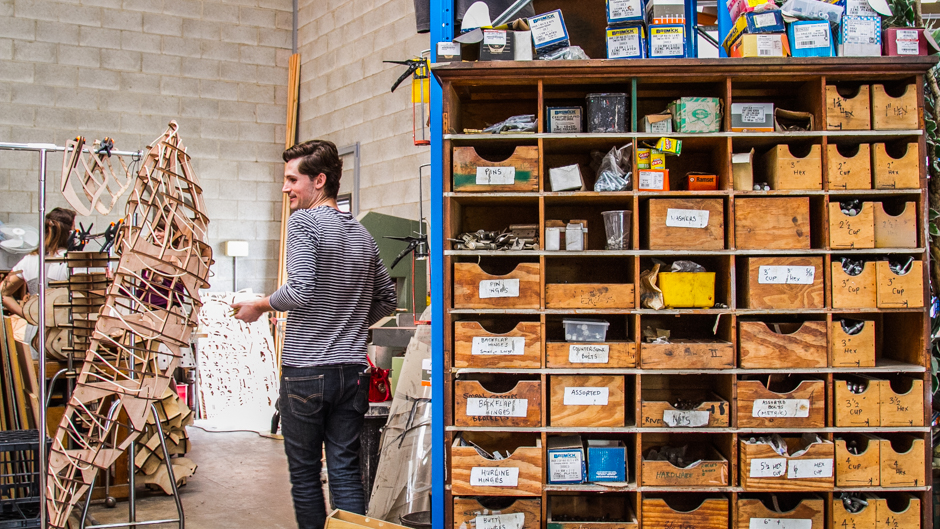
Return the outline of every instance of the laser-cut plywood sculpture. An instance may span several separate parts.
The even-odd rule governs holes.
[[[64,154],[60,190],[67,201],[82,216],[91,215],[95,209],[102,215],[107,215],[132,181],[127,165],[121,156],[115,155],[123,168],[120,177],[114,170],[111,162],[113,142],[110,138],[94,142],[94,146],[87,153],[83,152],[85,138],[80,136],[67,142]],[[79,194],[79,189],[84,197],[84,201]]]
[[[152,401],[162,398],[181,355],[180,349],[188,346],[201,304],[197,290],[208,286],[207,278],[212,260],[206,232],[208,222],[201,191],[180,138],[176,122],[170,122],[168,130],[150,146],[127,203],[125,215],[127,221],[114,246],[121,259],[96,324],[79,378],[51,447],[46,484],[49,527],[65,528],[72,509],[87,491],[97,472],[110,466],[144,430]],[[169,357],[168,365],[162,371],[158,366],[158,355]],[[122,411],[126,414],[127,422],[111,420]]]

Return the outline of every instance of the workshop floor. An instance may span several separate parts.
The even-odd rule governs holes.
[[[286,459],[282,441],[244,432],[212,433],[191,426],[188,430],[192,443],[192,451],[186,455],[198,465],[196,473],[180,491],[185,515],[185,525],[187,529],[251,528],[286,529],[296,528],[291,501]],[[138,488],[137,521],[175,518],[177,513],[172,497]],[[127,501],[119,501],[115,508],[109,509],[102,504],[92,506],[90,513],[98,524],[127,522]],[[157,528],[177,527],[176,523],[149,526]]]

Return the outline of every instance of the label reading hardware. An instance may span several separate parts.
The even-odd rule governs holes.
[[[476,172],[476,185],[513,185],[515,178],[515,167],[477,167]]]
[[[524,355],[525,337],[472,337],[471,355]]]

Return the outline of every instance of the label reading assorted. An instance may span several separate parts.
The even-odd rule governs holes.
[[[833,459],[808,459],[806,460],[793,460],[789,461],[787,477],[789,479],[829,478],[833,476]]]
[[[758,284],[796,284],[813,285],[815,277],[815,267],[811,266],[759,266]]]
[[[609,388],[605,387],[566,387],[564,390],[564,397],[563,402],[565,406],[574,405],[607,405],[609,398]]]
[[[513,513],[511,514],[483,515],[475,517],[475,525],[476,529],[523,529],[525,518],[525,513]]]
[[[466,416],[506,417],[518,417],[523,418],[527,416],[528,399],[478,398],[467,398]]]
[[[569,363],[592,363],[605,364],[609,362],[609,345],[579,345],[573,344],[569,346]]]
[[[698,229],[707,228],[709,219],[709,211],[705,210],[671,209],[667,209],[666,226],[669,227],[694,228]]]
[[[805,418],[809,416],[810,406],[810,401],[807,399],[756,399],[752,411],[752,417],[775,418]]]
[[[479,286],[479,298],[483,299],[490,298],[519,297],[520,279],[501,279],[499,280],[481,280]]]
[[[470,486],[518,487],[519,468],[480,467],[471,467]]]
[[[513,185],[515,178],[515,167],[477,167],[476,172],[476,185]]]
[[[795,42],[794,45],[796,49],[825,48],[830,47],[830,32],[828,23],[822,24],[812,24],[795,26],[794,31]]]
[[[663,420],[669,427],[698,427],[707,426],[710,416],[709,411],[687,410],[664,410],[663,415]]]
[[[525,337],[487,337],[472,337],[471,355],[523,355],[525,346]]]
[[[770,477],[781,477],[786,474],[787,466],[787,460],[784,458],[757,458],[750,461],[749,477],[755,478]]]
[[[812,519],[793,519],[771,518],[749,518],[749,529],[812,529]]]

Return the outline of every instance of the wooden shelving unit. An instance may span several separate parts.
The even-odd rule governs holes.
[[[925,152],[923,105],[924,74],[934,58],[877,58],[672,60],[460,63],[434,66],[443,91],[443,240],[443,260],[434,269],[444,277],[442,337],[444,401],[445,528],[473,522],[478,495],[491,511],[526,513],[524,528],[747,528],[749,516],[812,519],[812,529],[841,527],[847,516],[836,497],[843,491],[864,491],[888,500],[857,518],[861,529],[870,517],[891,515],[932,527],[928,285],[926,166],[922,156],[916,163],[916,186],[892,189],[851,189],[831,187],[829,146],[888,144],[889,153],[905,144]],[[689,170],[718,174],[718,191],[620,192],[553,192],[548,179],[549,168],[579,163],[588,190],[594,186],[590,152],[652,141],[659,136],[637,132],[637,122],[682,96],[719,97],[724,108],[720,133],[667,135],[683,141],[682,155],[666,159],[673,190]],[[827,86],[885,85],[889,94],[911,93],[917,123],[895,130],[827,130]],[[850,198],[885,204],[892,213],[913,202],[913,244],[904,247],[832,248],[830,205]],[[621,440],[628,448],[626,483],[549,484],[547,450],[551,438],[575,433],[586,439]],[[715,308],[653,310],[642,307],[638,280],[653,260],[691,259],[716,274]],[[755,150],[754,181],[768,181],[760,156],[782,143],[798,149],[820,145],[822,184],[818,189],[757,191],[733,189],[731,154]],[[513,251],[455,250],[451,239],[464,232],[505,229],[511,224],[537,224],[542,241],[547,220],[585,219],[588,224],[587,251]],[[906,279],[908,307],[890,296],[890,285],[873,278],[872,289],[881,286],[876,304],[834,309],[834,267],[842,256],[863,259],[873,268],[890,256],[913,256],[916,271]],[[453,150],[472,146],[485,160],[504,161],[519,146],[537,147],[537,189],[454,191]],[[647,233],[664,219],[651,218],[651,200],[719,200],[723,214],[718,247],[655,248],[664,241]],[[627,92],[629,132],[618,134],[552,134],[544,132],[547,106],[583,103],[587,93]],[[720,400],[728,426],[689,428],[648,427],[642,423],[645,402],[691,393]],[[644,473],[643,454],[662,444],[708,446],[722,473],[698,484],[688,478],[671,482]],[[811,446],[809,459],[825,461],[820,479],[801,479],[802,462],[783,462],[792,473],[761,478],[750,473],[752,459],[769,458],[749,439],[776,432],[793,441],[791,454],[803,433],[816,433],[825,442]],[[783,133],[730,133],[730,110],[733,102],[773,102],[776,107],[813,113],[816,131]],[[607,321],[608,363],[627,354],[626,364],[578,363],[550,359],[549,350],[564,346],[564,318],[592,318]],[[633,296],[613,301],[615,308],[592,308],[591,294],[577,308],[554,308],[545,296],[553,284],[633,285]],[[878,472],[887,478],[882,485],[854,487],[843,482],[848,473],[836,441],[848,438],[879,447]],[[876,330],[870,344],[874,361],[849,365],[836,331],[842,319],[863,320]],[[813,284],[780,286],[747,279],[760,265],[785,266],[792,262],[814,267]],[[630,210],[632,223],[629,250],[606,250],[602,210]],[[752,410],[754,399],[805,399],[813,410],[806,416],[767,419]],[[538,133],[494,135],[463,134],[517,114],[538,115]],[[498,357],[471,353],[473,336],[524,337],[525,349]],[[853,412],[836,382],[861,380],[881,393],[868,410]],[[605,388],[608,405],[565,406],[560,395],[569,387]],[[791,217],[804,246],[784,248],[770,227],[776,217]],[[519,295],[512,297],[480,297],[480,282],[519,278]],[[644,328],[664,328],[689,343],[652,347],[641,339]],[[489,462],[456,442],[462,437],[511,457]],[[787,330],[812,321],[808,335],[782,334],[750,322],[782,323]],[[495,468],[516,486],[493,485],[472,469]],[[918,408],[899,423],[900,398],[913,390]],[[770,506],[773,495],[792,513],[765,513],[752,499]],[[467,409],[489,399],[506,417]],[[578,516],[604,517],[606,522],[578,523]],[[851,423],[860,413],[869,418],[868,424]],[[790,204],[802,204],[800,223]]]

